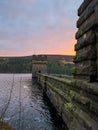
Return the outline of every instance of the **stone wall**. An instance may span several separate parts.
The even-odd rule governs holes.
[[[32,59],[32,76],[33,78],[37,78],[37,74],[40,73],[46,73],[47,71],[47,65],[48,61],[47,60],[47,56],[41,55],[34,55]]]
[[[47,62],[45,61],[33,61],[32,66],[32,77],[33,77],[37,78],[37,74],[40,73],[46,73],[47,71]]]
[[[98,76],[98,0],[84,0],[84,1],[78,10],[78,14],[79,18],[77,22],[78,32],[76,34],[77,44],[75,46],[76,56],[74,60],[74,61],[76,65],[76,70],[75,72],[76,78],[83,79],[85,79],[89,81],[94,82],[97,80]]]
[[[89,83],[85,81],[73,79],[72,78],[70,79],[56,77],[48,75],[44,75],[40,74],[38,76],[38,83],[42,86],[43,90],[47,95],[54,106],[64,121],[67,126],[68,126],[69,130],[98,130],[98,84],[96,83]]]
[[[96,40],[97,52],[97,81],[98,79],[98,27],[96,30]],[[98,11],[97,10],[97,12],[98,12]]]

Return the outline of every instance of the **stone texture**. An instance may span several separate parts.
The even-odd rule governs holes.
[[[98,27],[96,30],[96,41],[97,53],[97,62],[96,60],[97,64],[97,81],[98,79]]]
[[[32,76],[33,78],[37,78],[37,74],[40,73],[47,73],[47,65],[48,61],[47,63],[47,57],[43,55],[34,55],[32,59]]]
[[[88,60],[92,60],[97,58],[96,45],[90,45],[86,47],[81,49],[76,52],[76,62]]]
[[[78,30],[76,34],[77,44],[75,46],[76,55],[74,59],[74,61],[76,65],[75,78],[79,79],[86,79],[90,81],[90,82],[94,82],[97,81],[98,77],[98,45],[98,0],[84,0],[84,1],[81,5],[78,11],[79,19],[77,22],[77,24]]]
[[[58,112],[59,114],[67,125],[69,129],[70,130],[97,130],[98,126],[97,119],[98,121],[98,115],[97,117],[98,109],[98,83],[87,83],[87,81],[82,80],[68,79],[60,78],[49,75],[39,74],[39,83],[42,87],[44,91],[47,95],[50,100]]]
[[[88,61],[84,61],[77,63],[76,68],[76,73],[77,75],[81,75],[84,76],[82,75],[86,76],[95,75],[96,73],[97,68],[96,67],[96,62],[95,61],[87,60]]]
[[[76,45],[75,46],[75,51],[77,51],[91,44],[91,45],[94,44],[92,45],[96,44],[95,40],[96,36],[97,35],[95,35],[93,30],[91,30],[89,31],[81,37],[79,38]]]
[[[77,22],[77,27],[79,28],[82,24],[84,21],[87,21],[85,20],[95,12],[95,8],[98,4],[98,0],[93,0],[89,3],[90,4],[84,7],[86,7],[84,12],[82,13],[81,14],[78,21]]]
[[[78,16],[80,16],[84,11],[90,3],[91,2],[94,0],[84,0],[84,2],[83,2],[78,10]]]
[[[97,24],[96,19],[96,14],[95,13],[91,15],[80,27],[77,33],[76,34],[76,39],[80,38],[82,36],[92,28],[95,28],[93,27]]]

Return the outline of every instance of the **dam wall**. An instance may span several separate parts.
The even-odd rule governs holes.
[[[38,82],[42,87],[44,93],[46,93],[46,94],[56,109],[58,113],[62,118],[69,129],[70,130],[98,130],[98,103],[97,105],[98,99],[98,84],[87,83],[86,81],[77,80],[72,78],[68,79],[51,76],[49,75],[39,74],[38,77]]]

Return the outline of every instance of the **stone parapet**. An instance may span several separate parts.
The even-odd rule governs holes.
[[[83,80],[69,79],[56,77],[49,75],[45,75],[39,74],[38,79],[38,83],[42,86],[43,90],[47,95],[50,100],[58,112],[59,114],[67,125],[69,129],[70,130],[97,130],[98,128],[98,83],[88,83],[88,82]]]

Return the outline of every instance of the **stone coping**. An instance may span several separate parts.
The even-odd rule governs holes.
[[[91,83],[87,81],[83,80],[76,79],[72,78],[73,79],[61,78],[57,77],[45,74],[40,74],[41,76],[56,80],[57,81],[64,83],[70,87],[78,89],[81,89],[88,93],[91,93],[97,95],[98,93],[98,82],[95,82]]]

